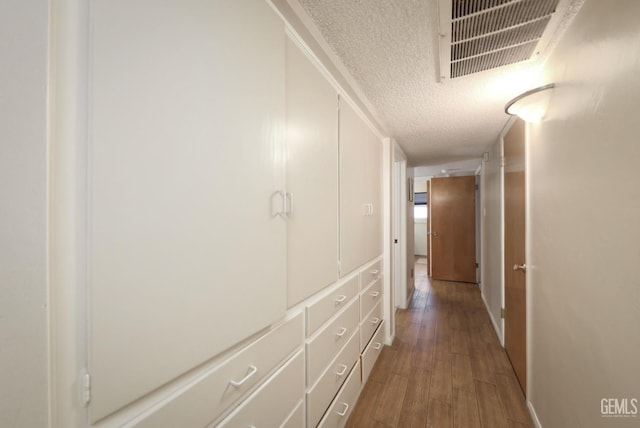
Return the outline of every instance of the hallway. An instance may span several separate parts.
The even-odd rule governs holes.
[[[415,263],[416,289],[408,310],[399,310],[396,314],[396,337],[391,347],[385,347],[365,386],[348,423],[348,427],[482,427],[487,428],[510,427],[533,427],[532,422],[514,373],[493,329],[478,289],[475,285],[440,281],[430,281],[426,273],[426,265]]]

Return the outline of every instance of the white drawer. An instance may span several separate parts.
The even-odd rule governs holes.
[[[281,427],[282,428],[300,428],[305,426],[305,415],[304,411],[305,407],[305,403],[304,400],[300,400],[299,404],[295,409],[288,417]]]
[[[357,296],[348,305],[337,317],[322,328],[318,332],[306,345],[307,367],[307,385],[312,385],[316,381],[327,365],[358,328],[359,322],[359,300]]]
[[[375,262],[367,267],[360,270],[360,285],[361,289],[365,289],[370,284],[377,279],[383,275],[382,266],[382,260],[378,260],[380,261]]]
[[[312,335],[316,330],[336,313],[340,311],[358,292],[359,288],[359,277],[357,275],[340,286],[323,298],[311,304],[306,308],[307,318],[307,336]]]
[[[383,282],[382,278],[378,278],[377,280],[361,293],[360,299],[360,303],[361,307],[360,312],[361,316],[364,316],[369,313],[378,302],[382,299],[383,287]]]
[[[322,428],[329,428],[344,427],[357,400],[361,389],[360,370],[359,363],[357,363],[340,391],[327,411],[319,426]]]
[[[370,373],[381,352],[384,345],[384,321],[382,321],[372,339],[366,347],[362,355],[361,361],[362,373],[362,380],[363,384],[366,383]]]
[[[147,427],[152,428],[186,426],[205,426],[220,415],[275,369],[289,355],[302,343],[304,331],[302,312],[260,338],[207,373],[173,398],[135,422],[136,427]],[[246,381],[236,387],[230,384],[231,380],[238,381],[246,377]],[[208,403],[205,405],[194,405],[194,403]]]
[[[304,393],[304,368],[303,351],[301,350],[280,369],[217,426],[221,427],[278,427],[284,424]]]
[[[307,394],[307,410],[309,423],[308,426],[313,427],[317,425],[341,386],[344,382],[354,365],[358,361],[359,351],[359,336],[356,331],[347,344],[332,362],[328,366],[326,370],[320,377]]]
[[[373,334],[381,323],[383,318],[383,310],[382,301],[379,301],[369,314],[363,319],[360,325],[360,351],[362,352],[368,343]]]

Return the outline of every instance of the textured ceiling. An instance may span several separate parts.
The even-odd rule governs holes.
[[[538,83],[535,65],[523,63],[440,83],[436,79],[438,67],[438,13],[436,0],[298,0],[326,41],[343,63],[373,106],[377,115],[388,132],[402,147],[413,166],[441,164],[465,159],[478,158],[495,142],[508,119],[504,112],[504,106],[510,99]]]

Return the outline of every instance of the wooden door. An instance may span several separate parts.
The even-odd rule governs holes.
[[[525,125],[522,120],[517,120],[505,137],[504,142],[505,171],[504,178],[505,210],[505,348],[523,390],[526,394],[526,307],[525,242],[525,134],[524,129]]]
[[[432,258],[432,277],[436,279],[476,283],[475,214],[475,176],[458,177],[434,178],[431,182],[431,208],[432,222],[431,226]]]

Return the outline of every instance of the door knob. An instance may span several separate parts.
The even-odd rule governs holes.
[[[514,271],[517,271],[519,269],[523,271],[524,272],[526,272],[526,264],[518,265],[519,264],[514,264],[512,268],[513,268]]]
[[[434,231],[435,232],[431,232],[431,233],[433,237],[438,237],[438,233]]]

